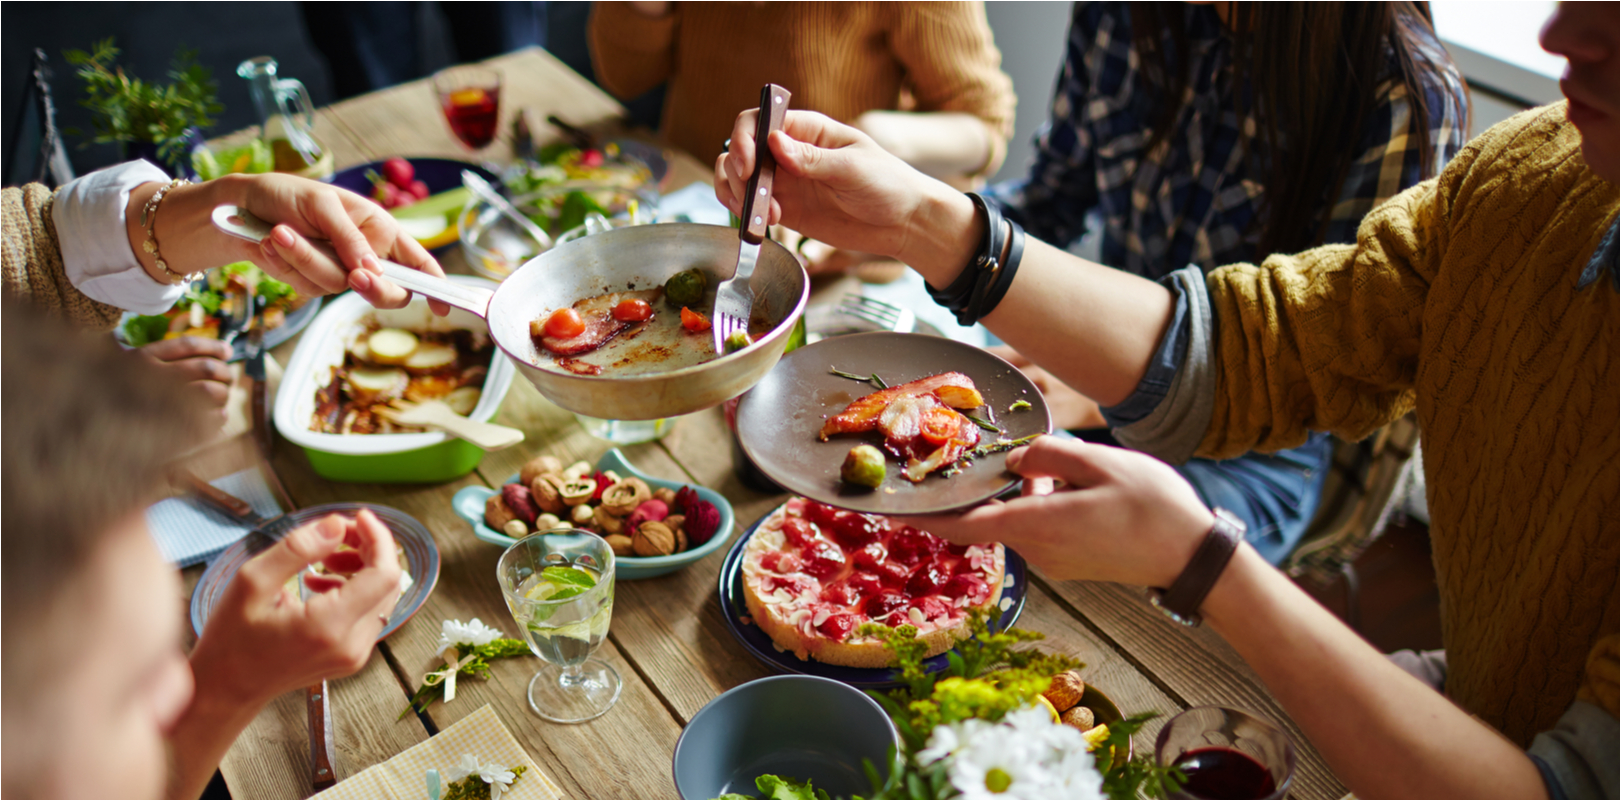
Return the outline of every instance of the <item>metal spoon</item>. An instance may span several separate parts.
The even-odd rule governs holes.
[[[515,209],[493,186],[476,174],[465,169],[462,173],[463,183],[478,196],[508,218],[517,224],[540,244],[544,250],[554,246],[553,240],[546,232],[530,219]]]

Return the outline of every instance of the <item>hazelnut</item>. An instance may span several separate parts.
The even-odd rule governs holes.
[[[582,461],[577,461],[561,471],[562,476],[565,480],[569,480],[593,474],[593,468],[588,462]]]
[[[605,537],[605,541],[610,545],[616,556],[625,557],[633,555],[633,542],[631,537],[621,534],[611,534]]]
[[[538,516],[535,522],[534,527],[537,532],[545,532],[557,528],[566,526],[558,516],[554,514],[546,513]]]
[[[588,504],[581,504],[573,507],[570,513],[570,518],[573,523],[577,525],[581,525],[591,522],[594,517],[594,511]]]
[[[675,539],[675,553],[683,552],[687,550],[689,546],[689,540],[683,529],[679,528],[673,528]]]
[[[514,539],[520,539],[526,537],[529,533],[529,528],[522,520],[514,519],[507,522],[502,528],[502,532],[506,535]]]
[[[1085,683],[1075,671],[1069,671],[1057,675],[1052,678],[1049,687],[1042,695],[1061,713],[1078,705],[1085,691]]]
[[[520,474],[520,482],[527,486],[532,484],[535,478],[545,474],[560,473],[563,466],[560,460],[553,456],[543,455],[532,459],[523,465]]]
[[[653,498],[662,501],[668,506],[673,507],[676,496],[676,492],[666,487],[659,487],[653,491]]]
[[[624,520],[608,512],[605,506],[595,508],[593,515],[593,523],[605,534],[618,534],[624,532]]]
[[[1095,726],[1095,715],[1091,708],[1081,705],[1077,705],[1063,712],[1060,716],[1063,723],[1082,730],[1088,730]]]
[[[531,496],[540,510],[546,513],[557,514],[563,512],[567,504],[563,501],[561,491],[564,481],[558,474],[545,474],[534,479],[530,484]]]
[[[563,502],[567,505],[577,507],[587,503],[593,498],[597,485],[597,481],[587,478],[576,478],[564,482],[559,489]]]
[[[643,480],[631,477],[613,484],[602,494],[602,505],[615,515],[624,516],[629,515],[645,502],[652,499],[652,493],[649,487]]]
[[[492,495],[486,500],[484,519],[486,525],[495,530],[503,530],[507,522],[518,519],[517,515],[508,507],[500,492]]]
[[[673,531],[661,522],[646,522],[640,526],[633,539],[633,550],[636,555],[646,557],[669,555],[675,551],[676,540]]]

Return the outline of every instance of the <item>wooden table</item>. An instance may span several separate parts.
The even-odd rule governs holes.
[[[526,431],[524,444],[486,457],[474,473],[444,486],[335,484],[316,477],[299,449],[281,441],[272,464],[298,505],[358,500],[387,504],[415,516],[433,533],[444,559],[438,585],[418,615],[378,647],[363,672],[331,684],[340,779],[387,759],[488,702],[541,766],[572,798],[675,797],[669,761],[680,730],[712,697],[739,684],[772,674],[739,645],[725,627],[717,594],[718,554],[670,576],[619,584],[611,633],[596,655],[614,665],[625,682],[618,706],[601,718],[579,725],[550,724],[530,711],[524,694],[538,661],[523,657],[496,662],[488,682],[466,681],[451,705],[433,704],[424,716],[395,720],[424,672],[437,666],[434,654],[441,620],[478,618],[509,629],[511,621],[493,575],[500,548],[480,542],[450,507],[451,494],[467,485],[499,486],[527,460],[541,454],[594,462],[610,445],[587,435],[574,418],[520,380],[514,383],[497,421]],[[1293,798],[1338,799],[1345,790],[1247,666],[1212,632],[1179,628],[1147,605],[1140,590],[1118,585],[1047,580],[1036,572],[1019,626],[1047,634],[1045,646],[1083,659],[1086,679],[1107,692],[1127,714],[1154,710],[1162,715],[1135,740],[1138,752],[1149,752],[1163,719],[1189,706],[1218,703],[1252,710],[1287,726],[1302,750]],[[448,132],[426,82],[415,82],[337,104],[317,113],[316,132],[335,151],[339,168],[396,154],[465,158],[467,154]],[[257,800],[300,798],[310,795],[307,727],[302,692],[285,695],[263,711],[230,751],[221,767],[233,797]],[[630,461],[655,476],[716,488],[733,503],[740,530],[785,499],[748,490],[736,480],[721,412],[712,410],[685,417],[666,440],[625,448]],[[624,114],[617,103],[542,51],[529,50],[490,61],[505,74],[503,109],[525,106],[584,125],[610,126]],[[674,153],[666,191],[708,178],[709,166]],[[219,474],[251,452],[240,439],[210,455]],[[498,161],[510,156],[500,141],[482,156]],[[467,271],[458,254],[444,259],[450,271]]]

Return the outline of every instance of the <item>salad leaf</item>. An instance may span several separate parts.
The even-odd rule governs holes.
[[[181,308],[187,308],[192,304],[200,305],[209,315],[217,314],[224,298],[219,293],[208,290],[200,290],[193,286],[188,288],[177,305]]]
[[[559,235],[584,224],[587,215],[592,212],[604,214],[608,213],[589,193],[578,190],[570,192],[565,196],[553,235]]]
[[[562,157],[571,153],[577,153],[580,149],[569,143],[563,142],[554,142],[541,147],[536,154],[536,160],[542,164],[549,165],[557,163]]]
[[[257,285],[256,292],[259,296],[264,298],[267,306],[274,307],[278,303],[296,296],[295,290],[287,283],[266,276]]]
[[[133,317],[126,322],[124,328],[124,338],[131,347],[141,347],[154,342],[162,340],[168,331],[170,322],[169,317],[162,315],[142,315]]]
[[[756,787],[762,794],[758,796],[758,800],[832,800],[826,790],[814,788],[809,780],[799,781],[774,775],[766,774],[758,777],[755,782]],[[754,796],[735,793],[728,793],[713,800],[757,800]]]

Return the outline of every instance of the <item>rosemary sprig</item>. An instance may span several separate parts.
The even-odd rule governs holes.
[[[888,384],[875,373],[865,376],[843,371],[832,366],[830,373],[837,376],[856,381],[871,384],[881,391],[890,388]]]
[[[978,418],[973,415],[964,413],[963,416],[974,422],[980,428],[987,431],[998,434],[1005,433],[1002,429],[988,421],[983,420]]]
[[[965,452],[951,465],[940,472],[942,477],[950,477],[959,473],[976,459],[999,453],[1006,452],[1029,443],[1042,434],[1037,433],[1013,440],[1001,439],[991,443],[981,445]]]
[[[1031,409],[1034,406],[1026,400],[1020,399],[1011,404],[1008,410],[1010,412],[1022,411]]]

